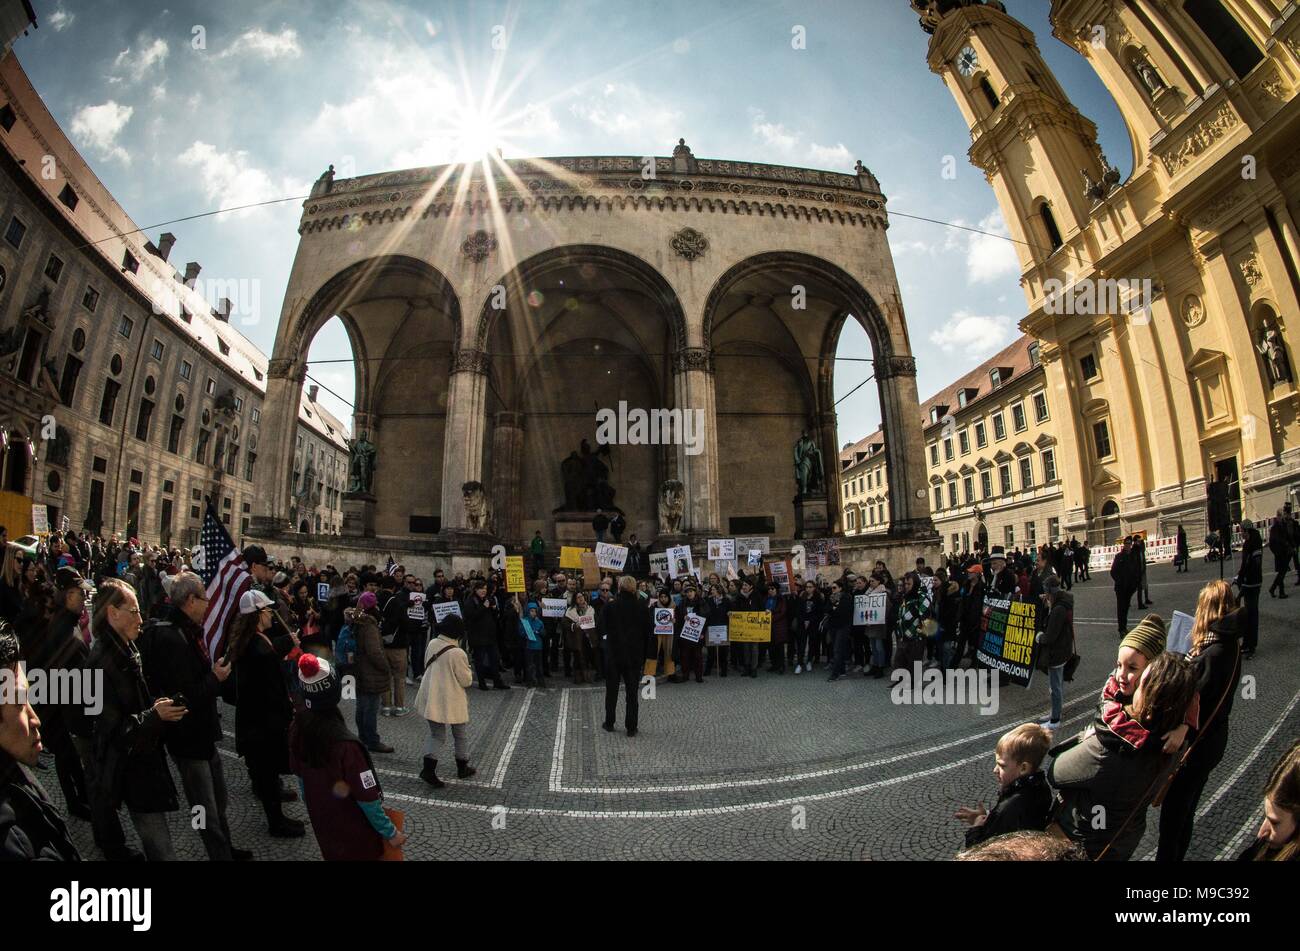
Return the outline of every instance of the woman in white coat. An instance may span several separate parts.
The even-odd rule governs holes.
[[[468,657],[457,643],[465,637],[464,623],[459,616],[449,615],[435,626],[436,637],[427,644],[423,661],[423,673],[414,705],[429,723],[431,733],[420,777],[435,789],[445,785],[436,775],[438,756],[445,740],[446,728],[450,726],[453,739],[458,778],[463,779],[475,775],[476,770],[470,766],[466,728],[469,720],[468,691],[473,679]]]

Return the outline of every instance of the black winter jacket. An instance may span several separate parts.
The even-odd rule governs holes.
[[[146,624],[138,643],[143,660],[145,678],[154,696],[171,698],[182,694],[189,711],[181,720],[163,725],[162,737],[165,748],[175,758],[210,760],[216,753],[216,745],[222,735],[217,702],[221,692],[221,685],[214,674],[204,645],[202,630],[178,609],[171,605],[165,618]]]
[[[81,857],[70,837],[65,824],[30,771],[7,754],[0,752],[0,861],[80,861]]]
[[[610,664],[620,667],[641,665],[647,657],[657,655],[657,642],[653,637],[653,623],[651,614],[637,595],[621,592],[604,610],[602,619],[605,632],[605,652]]]
[[[996,836],[1019,831],[1042,831],[1047,827],[1052,805],[1053,795],[1043,771],[1039,770],[1016,780],[1005,790],[1000,791],[997,802],[981,825],[968,829],[965,835],[965,846],[970,848]]]

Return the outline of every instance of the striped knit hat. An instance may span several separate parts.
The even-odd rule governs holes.
[[[1145,655],[1149,663],[1166,650],[1167,638],[1167,628],[1164,619],[1156,614],[1148,614],[1123,639],[1120,646],[1132,648]]]

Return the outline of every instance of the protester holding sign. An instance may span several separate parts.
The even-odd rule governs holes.
[[[721,586],[716,584],[711,586],[709,598],[704,606],[706,615],[706,633],[708,651],[704,675],[709,676],[716,668],[720,677],[726,677],[730,663],[730,649],[726,636],[730,604]],[[721,630],[721,640],[714,632]]]
[[[577,684],[590,683],[592,678],[586,664],[586,659],[590,654],[589,636],[595,631],[596,619],[595,611],[589,604],[587,594],[581,590],[574,593],[573,607],[568,608],[560,623],[564,637],[565,647],[572,655],[573,682]]]
[[[693,585],[684,591],[681,604],[676,606],[675,629],[678,636],[679,666],[676,682],[685,683],[693,675],[697,683],[702,683],[704,671],[703,650],[703,641],[705,622],[704,607],[699,597],[699,590]]]
[[[795,674],[801,674],[805,668],[811,673],[817,655],[820,651],[821,626],[825,611],[822,595],[813,581],[808,581],[803,584],[795,601],[794,612],[792,651],[792,659]]]
[[[674,635],[680,632],[680,626],[676,618],[676,612],[670,593],[665,589],[661,589],[655,602],[650,608],[653,621],[653,631],[656,641],[655,654],[646,658],[644,673],[647,677],[655,677],[662,658],[662,675],[676,678],[676,666],[672,657]]]

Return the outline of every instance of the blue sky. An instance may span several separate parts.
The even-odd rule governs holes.
[[[970,136],[943,82],[925,67],[926,40],[905,0],[857,0],[713,2],[706,0],[534,0],[514,3],[375,0],[231,0],[158,4],[142,0],[34,0],[40,28],[17,41],[14,49],[51,111],[109,188],[141,227],[235,205],[303,195],[328,163],[357,175],[456,159],[465,117],[493,93],[508,118],[505,155],[667,154],[682,135],[697,155],[850,171],[859,157],[880,178],[892,211],[1002,231],[993,191],[965,158]],[[1011,244],[895,216],[890,232],[924,399],[1013,340],[1025,306]],[[235,325],[269,353],[296,245],[300,201],[172,225],[178,240],[172,263],[198,260],[206,277],[260,282]],[[1050,35],[1047,0],[1007,0],[1008,11],[1034,29],[1049,63],[1081,112],[1098,123],[1106,155],[1127,174],[1131,160],[1127,134],[1113,102],[1083,59]],[[874,383],[839,404],[841,444],[859,439],[879,425]],[[346,339],[336,321],[320,333],[311,358],[349,357]],[[314,367],[311,375],[346,399],[351,398],[351,368],[335,364]],[[862,363],[842,363],[836,376],[840,396],[870,373]],[[850,323],[840,356],[871,356],[865,335]],[[945,155],[958,156],[958,179],[945,182],[939,172]],[[806,49],[792,48],[794,27],[804,27]],[[345,421],[349,406],[327,396]]]

